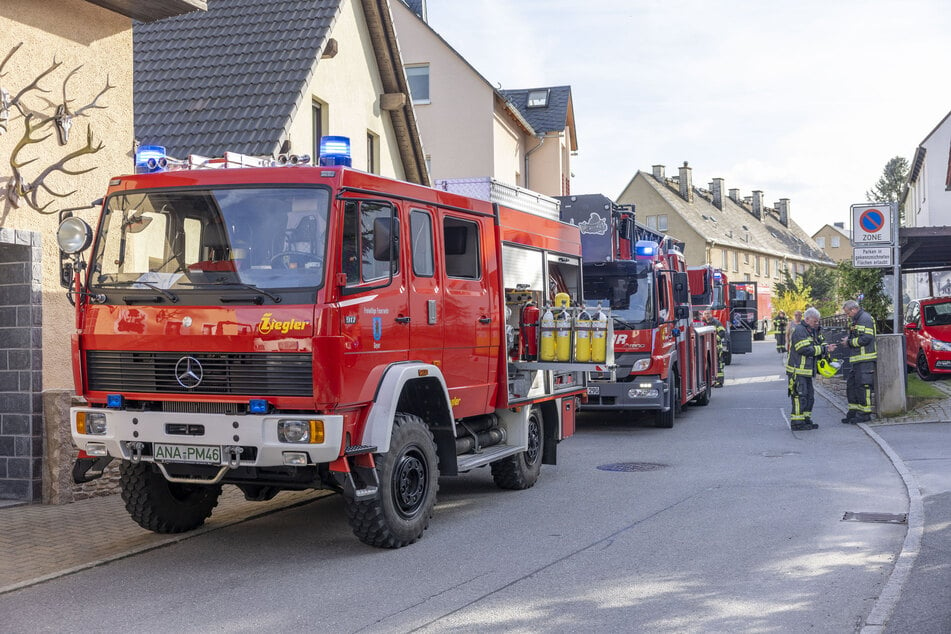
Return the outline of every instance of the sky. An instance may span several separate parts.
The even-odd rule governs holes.
[[[638,169],[649,174],[654,164],[665,165],[668,178],[686,161],[692,168],[694,186],[707,187],[714,177],[725,178],[725,189],[739,188],[742,197],[761,189],[768,205],[789,197],[791,218],[811,235],[829,222],[851,223],[850,205],[864,203],[889,159],[899,155],[911,161],[917,147],[951,110],[951,45],[951,1],[936,0],[427,0],[429,24],[489,82],[503,89],[571,85],[579,149],[572,161],[572,194],[600,193],[616,200]]]

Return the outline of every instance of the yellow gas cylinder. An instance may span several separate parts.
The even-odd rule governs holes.
[[[571,299],[567,293],[558,293],[556,296],[556,304],[559,308],[555,316],[555,332],[556,360],[564,362],[571,360],[571,318],[568,308]]]
[[[592,318],[591,325],[591,361],[597,363],[602,363],[606,361],[607,355],[607,315],[602,311],[599,303]]]
[[[577,316],[575,322],[575,362],[584,363],[590,362],[591,358],[591,316],[583,306]]]
[[[550,308],[546,307],[542,315],[540,323],[540,334],[539,357],[541,361],[555,361],[555,321],[554,316]]]

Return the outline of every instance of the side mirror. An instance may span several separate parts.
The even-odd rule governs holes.
[[[690,307],[685,305],[679,305],[675,307],[674,314],[675,319],[679,320],[682,319],[688,319],[690,316]]]
[[[373,256],[376,261],[384,262],[393,260],[397,258],[399,253],[398,224],[396,219],[392,217],[374,219],[373,228]]]
[[[905,324],[905,329],[907,330],[911,330],[916,331],[914,330],[919,330],[919,327],[917,323],[911,322],[913,323],[909,323]]]

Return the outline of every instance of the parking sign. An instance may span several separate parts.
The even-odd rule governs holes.
[[[852,243],[853,247],[876,245],[891,245],[893,240],[893,218],[892,205],[888,203],[874,203],[852,205]]]

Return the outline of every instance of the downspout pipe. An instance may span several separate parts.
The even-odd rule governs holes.
[[[543,134],[535,136],[539,141],[537,145],[526,153],[524,160],[525,167],[524,172],[525,174],[524,181],[526,189],[531,189],[529,185],[529,157],[535,152],[544,144],[547,135]]]

